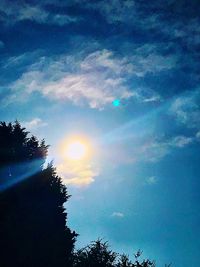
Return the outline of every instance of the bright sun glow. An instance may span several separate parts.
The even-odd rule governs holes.
[[[87,154],[87,146],[83,143],[79,141],[74,141],[70,142],[67,146],[66,150],[66,154],[69,159],[76,160],[80,160],[84,158]]]

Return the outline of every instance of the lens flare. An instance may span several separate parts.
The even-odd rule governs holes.
[[[87,146],[83,143],[77,140],[78,141],[74,141],[68,144],[66,150],[66,156],[70,159],[75,160],[79,160],[85,157],[87,153]]]
[[[118,107],[120,104],[120,100],[119,99],[115,99],[113,102],[113,106]]]

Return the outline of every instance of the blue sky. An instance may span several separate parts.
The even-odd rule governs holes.
[[[137,1],[132,0],[88,1],[83,0],[65,1],[44,0],[40,1],[16,1],[0,0],[0,120],[11,121],[17,119],[28,129],[51,145],[49,153],[49,160],[53,158],[58,170],[67,186],[72,197],[67,205],[70,226],[79,233],[78,246],[84,245],[98,237],[102,237],[109,241],[112,247],[120,252],[124,251],[130,255],[139,248],[144,251],[144,255],[157,260],[159,267],[171,261],[175,267],[194,266],[199,261],[198,248],[200,241],[199,191],[200,105],[199,71],[200,33],[200,6],[197,0]],[[59,148],[64,140],[75,135],[84,136],[93,148],[92,158],[72,166],[61,154]]]

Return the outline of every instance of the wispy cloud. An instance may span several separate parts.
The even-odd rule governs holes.
[[[0,49],[4,48],[5,45],[4,42],[3,43],[0,39]]]
[[[157,183],[158,181],[158,180],[155,176],[151,176],[147,178],[146,179],[146,184],[151,185],[153,185]]]
[[[124,213],[117,211],[116,211],[112,213],[111,216],[111,217],[122,218],[125,216]]]
[[[118,57],[111,51],[105,49],[101,50],[98,50],[87,55],[81,59],[73,56],[67,56],[63,55],[58,58],[51,58],[43,57],[39,59],[37,63],[32,64],[22,76],[9,86],[15,95],[27,93],[25,94],[28,95],[35,91],[39,92],[44,96],[55,101],[70,101],[77,105],[87,105],[91,108],[103,109],[106,105],[110,105],[115,99],[128,99],[133,97],[142,102],[153,102],[160,101],[161,99],[158,93],[149,88],[135,88],[129,80],[135,76],[142,77],[148,73],[159,71],[173,67],[173,64],[168,64],[166,60],[160,56],[152,54],[147,57],[140,52],[135,51],[137,55],[130,57]],[[159,63],[155,64],[154,60],[163,61]]]
[[[34,91],[38,91],[48,98],[55,100],[66,101],[70,101],[78,105],[88,104],[92,108],[96,108],[100,109],[109,104],[116,98],[123,99],[127,99],[135,95],[134,91],[126,84],[126,80],[124,77],[125,72],[128,72],[130,67],[128,62],[122,59],[122,61],[116,59],[112,53],[106,50],[102,50],[91,54],[78,63],[72,64],[73,71],[69,69],[69,64],[75,60],[71,57],[61,57],[57,60],[54,60],[43,58],[37,63],[32,65],[29,70],[22,75],[20,79],[19,79],[11,85],[13,92],[26,92],[28,95]]]
[[[91,9],[97,10],[105,19],[109,24],[115,24],[121,22],[126,23],[134,19],[134,15],[136,14],[135,3],[135,1],[131,0],[119,1],[121,0],[113,0],[109,1],[103,0],[104,1],[96,2],[92,3],[88,1],[86,4],[86,8]]]
[[[188,19],[187,20],[183,19],[186,11],[185,7],[184,2],[176,6],[174,3],[174,7],[177,13],[182,14],[182,16],[176,16],[176,19],[169,19],[172,17],[171,6],[174,1],[168,1],[163,5],[162,1],[158,1],[154,2],[150,1],[148,2],[129,0],[122,1],[118,0],[113,0],[109,1],[103,1],[92,3],[86,3],[85,7],[89,9],[94,9],[100,13],[109,24],[115,24],[120,23],[126,25],[130,29],[137,27],[141,31],[145,31],[147,32],[151,30],[157,31],[166,37],[170,39],[177,39],[179,42],[184,43],[191,47],[198,46],[200,42],[199,34],[200,30],[200,23],[198,17],[198,5],[197,3],[192,7],[188,7],[187,15]],[[188,13],[190,8],[192,9],[192,16],[188,16]],[[179,8],[176,10],[177,6]],[[196,12],[195,9],[195,5],[196,7]],[[155,10],[157,11],[155,14]]]
[[[2,70],[3,69],[11,70],[9,69],[13,68],[17,68],[16,67],[24,70],[24,69],[32,64],[37,57],[37,60],[39,56],[42,51],[38,49],[38,50],[33,51],[29,52],[27,52],[14,56],[9,57],[7,60],[1,60],[0,62]]]
[[[47,126],[47,122],[45,122],[41,119],[39,118],[35,118],[29,121],[22,122],[22,125],[28,130],[38,129],[38,128],[42,127]]]
[[[157,162],[166,156],[170,152],[170,148],[168,144],[165,142],[160,142],[156,140],[149,140],[143,144],[139,150],[139,154],[137,158],[138,162],[139,161]]]
[[[80,18],[73,17],[69,15],[65,14],[54,13],[49,11],[46,9],[44,7],[38,0],[38,5],[33,5],[26,3],[20,3],[20,4],[14,1],[9,3],[9,6],[5,0],[1,0],[0,11],[1,11],[1,15],[0,20],[9,25],[15,24],[17,22],[27,20],[36,22],[40,24],[53,24],[62,26],[63,25],[76,22]]]
[[[157,47],[154,47],[154,51],[149,51],[148,46],[145,45],[144,47],[141,47],[135,50],[135,55],[130,59],[133,63],[132,69],[134,74],[139,77],[144,77],[146,74],[150,73],[154,74],[158,73],[162,71],[167,71],[172,69],[176,67],[176,65],[177,59],[175,55],[169,55],[166,59],[166,56],[157,53],[156,48]],[[151,44],[150,47],[152,48]]]
[[[199,130],[196,134],[197,141],[198,140],[200,140],[200,132]]]
[[[152,140],[142,145],[140,151],[141,153],[138,159],[152,162],[156,162],[160,160],[166,156],[167,154],[172,153],[172,152],[175,148],[179,148],[179,149],[183,148],[192,143],[197,139],[194,137],[187,137],[182,135],[180,136],[176,136],[166,140]]]
[[[187,136],[179,135],[181,136],[176,136],[169,138],[162,138],[146,136],[136,136],[132,139],[131,137],[126,143],[122,144],[115,143],[112,147],[113,155],[104,155],[111,161],[115,164],[134,164],[144,162],[156,163],[160,161],[178,149],[179,150],[184,148],[198,141],[198,138],[195,136]]]
[[[173,138],[168,142],[168,145],[172,147],[176,147],[181,148],[186,146],[190,144],[194,141],[194,138],[192,137],[181,136],[177,136]]]
[[[189,128],[200,128],[200,104],[199,106],[200,100],[200,91],[198,90],[196,90],[186,96],[176,98],[174,102],[172,104],[170,109],[170,113],[175,117],[178,122],[183,124],[187,126]]]
[[[199,38],[200,30],[200,23],[198,18],[191,18],[183,22],[183,21],[178,20],[173,22],[167,23],[164,24],[164,23],[157,21],[157,24],[155,27],[160,28],[163,33],[171,37],[172,38],[176,39],[180,42],[182,42],[186,44],[190,47],[190,49],[197,47],[200,43],[200,36]],[[184,23],[184,27],[183,28],[183,23]]]

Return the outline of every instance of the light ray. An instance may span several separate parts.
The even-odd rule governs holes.
[[[42,170],[41,166],[43,162],[43,159],[35,159],[35,160],[23,162],[6,166],[0,169],[0,192],[4,191],[17,184],[27,179]]]
[[[149,112],[137,118],[135,118],[131,120],[119,127],[109,132],[104,135],[98,140],[102,145],[107,144],[111,144],[117,142],[121,142],[131,138],[133,139],[139,137],[137,136],[141,137],[151,133],[152,131],[152,127],[147,127],[152,125],[153,119],[157,119],[155,118],[164,111],[169,109],[169,108],[173,102],[177,97],[189,96],[197,93],[198,89],[191,91],[187,91],[180,94],[178,94],[166,101],[161,104],[156,108]]]

